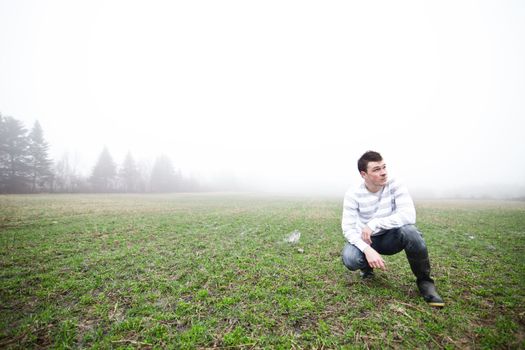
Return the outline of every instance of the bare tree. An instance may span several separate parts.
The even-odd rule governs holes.
[[[82,175],[78,173],[78,155],[71,157],[69,153],[65,152],[59,160],[54,164],[54,173],[53,190],[59,192],[66,192],[71,193],[88,190],[87,189],[86,179]]]

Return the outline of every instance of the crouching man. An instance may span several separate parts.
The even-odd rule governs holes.
[[[430,305],[436,307],[444,307],[444,302],[437,292],[433,280],[430,276],[430,263],[427,249],[421,233],[415,226],[416,213],[412,198],[405,187],[392,179],[389,181],[385,164],[380,154],[373,151],[368,151],[362,155],[358,162],[358,169],[364,181],[358,188],[348,190],[345,194],[342,221],[342,229],[347,242],[342,252],[342,259],[345,266],[352,271],[361,270],[361,278],[370,278],[374,276],[373,268],[385,269],[385,262],[380,254],[392,255],[404,250],[412,271],[416,277],[416,282],[419,290],[425,301]]]

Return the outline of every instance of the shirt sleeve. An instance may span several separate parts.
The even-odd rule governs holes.
[[[342,221],[341,225],[344,236],[349,243],[352,244],[362,251],[369,245],[361,239],[361,230],[358,224],[358,204],[356,199],[351,194],[347,192],[344,199]]]
[[[391,195],[395,203],[395,209],[391,215],[385,217],[372,219],[366,225],[375,233],[379,231],[397,228],[409,224],[415,224],[416,220],[416,213],[413,201],[406,187],[397,183],[391,183]]]

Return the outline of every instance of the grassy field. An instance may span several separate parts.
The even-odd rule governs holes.
[[[378,271],[374,280],[364,282],[342,265],[339,255],[344,243],[340,229],[341,199],[274,197],[238,195],[60,195],[0,196],[0,348],[283,348],[379,348],[492,349],[525,348],[525,202],[417,201],[418,223],[428,245],[438,289],[448,305],[443,309],[430,309],[419,296],[404,254],[386,257],[388,272]],[[287,243],[284,239],[295,230],[303,233],[298,244]]]

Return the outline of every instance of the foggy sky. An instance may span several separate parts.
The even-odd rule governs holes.
[[[105,145],[119,164],[129,150],[137,160],[152,160],[161,153],[169,155],[176,167],[198,176],[232,175],[260,190],[340,194],[351,184],[359,180],[355,161],[366,149],[381,151],[393,176],[398,177],[412,189],[428,195],[450,195],[486,192],[525,195],[525,143],[523,136],[525,117],[525,7],[522,1],[373,1],[344,1],[324,2],[302,1],[200,1],[182,2],[160,1],[0,1],[0,113],[22,120],[29,129],[36,119],[41,123],[55,160],[67,152],[76,156],[80,166],[87,175]]]

